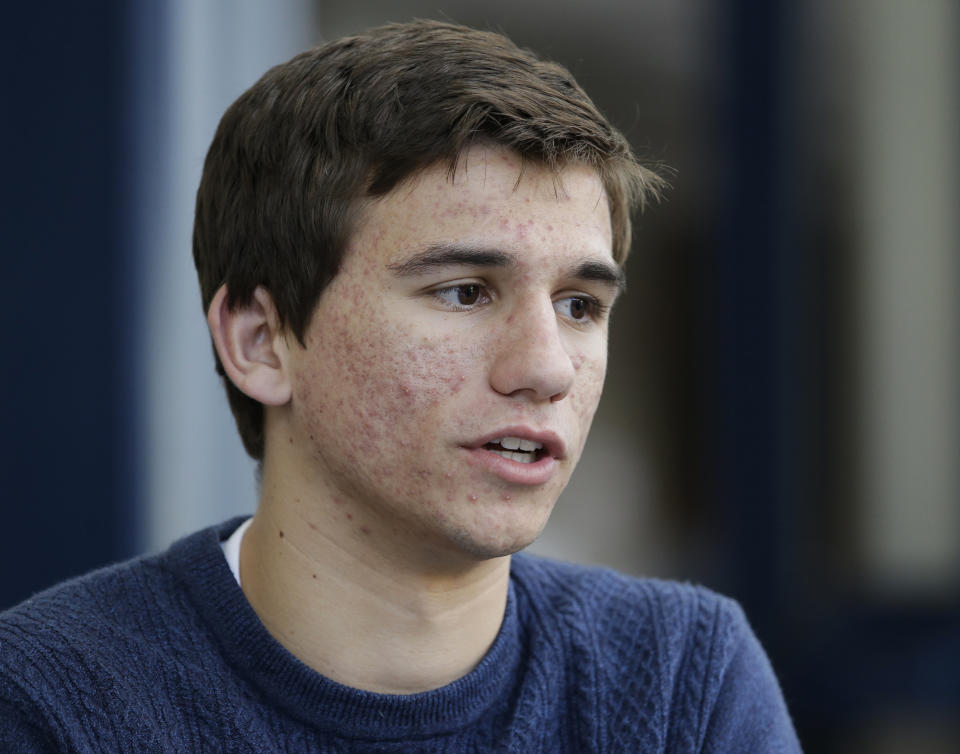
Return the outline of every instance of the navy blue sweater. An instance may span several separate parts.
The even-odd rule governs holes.
[[[700,587],[629,578],[614,573],[518,555],[513,558],[506,616],[496,642],[473,672],[441,689],[407,696],[375,694],[338,685],[302,664],[268,634],[234,580],[218,543],[240,523],[238,519],[180,540],[168,552],[105,569],[51,589],[0,615],[0,751],[161,752],[725,752],[796,752],[800,749],[772,669],[737,605]]]

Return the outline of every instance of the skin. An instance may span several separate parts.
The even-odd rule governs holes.
[[[228,311],[223,290],[210,306],[210,325],[227,372],[241,389],[266,404],[266,450],[260,506],[240,551],[243,591],[271,633],[305,663],[341,683],[374,691],[409,694],[447,684],[474,668],[495,638],[505,609],[510,556],[538,536],[580,456],[602,390],[607,358],[607,312],[618,292],[607,201],[597,174],[582,166],[568,166],[559,178],[503,149],[479,145],[465,153],[452,179],[445,167],[431,168],[367,206],[339,273],[322,295],[305,336],[305,348],[277,325],[269,294],[260,289],[249,308]],[[480,441],[507,433],[553,438],[533,480],[524,476],[528,469],[492,464]]]

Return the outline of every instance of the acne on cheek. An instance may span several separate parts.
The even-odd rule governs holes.
[[[592,358],[580,352],[576,352],[569,357],[577,375],[574,389],[567,398],[571,403],[576,415],[587,421],[591,420],[595,412],[601,396],[605,375],[605,360]]]
[[[467,374],[471,367],[472,357],[464,357],[464,350],[455,343],[452,337],[446,337],[426,342],[405,350],[403,360],[403,368],[396,370],[396,390],[409,409],[411,399],[418,406],[427,407],[459,392],[465,383]]]
[[[410,328],[376,317],[365,330],[357,330],[350,309],[325,317],[322,329],[313,334],[317,354],[323,354],[325,363],[307,361],[298,380],[300,399],[313,415],[306,417],[308,434],[326,437],[335,436],[347,459],[360,460],[373,454],[384,461],[379,467],[384,477],[393,474],[399,479],[426,483],[426,470],[388,468],[391,451],[400,448],[414,449],[426,441],[416,427],[405,427],[401,418],[413,416],[422,424],[432,406],[459,392],[465,383],[472,358],[454,336],[416,342]],[[324,425],[350,415],[354,418],[342,427]],[[351,288],[345,291],[348,302],[364,294]],[[316,374],[325,374],[324,379],[317,379]]]
[[[424,424],[429,422],[434,408],[440,406],[463,389],[472,366],[476,364],[476,354],[452,336],[445,336],[400,349],[383,349],[398,354],[390,368],[382,371],[386,383],[378,403],[378,411],[389,417],[412,417],[417,423],[412,427],[401,426],[398,434],[393,426],[388,435],[405,439],[409,444],[403,458],[418,457],[418,446],[423,446],[423,457],[430,458],[431,444],[437,440],[424,435],[430,431]],[[395,470],[393,488],[398,497],[407,497],[415,493],[424,505],[423,512],[432,509],[434,515],[442,515],[443,509],[442,500],[453,501],[455,477],[448,469],[438,469],[413,466]],[[402,340],[409,341],[409,335],[403,333]],[[426,492],[441,492],[440,497]]]

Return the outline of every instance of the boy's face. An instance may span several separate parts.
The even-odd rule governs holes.
[[[357,539],[382,548],[391,542],[474,559],[504,555],[526,546],[538,535],[578,460],[601,393],[607,358],[607,309],[618,294],[621,272],[612,259],[608,204],[598,175],[584,167],[570,167],[557,184],[549,172],[521,161],[511,151],[475,146],[465,156],[452,180],[445,166],[428,169],[365,208],[340,270],[321,297],[306,334],[306,347],[289,352],[292,393],[286,437],[273,444],[293,462],[285,464],[310,488],[332,500]]]

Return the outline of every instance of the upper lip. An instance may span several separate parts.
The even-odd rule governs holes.
[[[507,437],[514,437],[540,443],[547,455],[559,460],[564,459],[566,454],[565,444],[557,433],[547,430],[536,430],[521,426],[511,426],[492,431],[477,439],[469,442],[464,447],[471,449],[476,449],[496,440]]]

